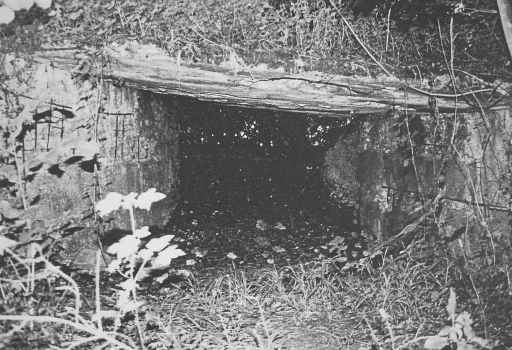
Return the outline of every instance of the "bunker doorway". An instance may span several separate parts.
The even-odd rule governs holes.
[[[179,149],[180,159],[178,204],[171,218],[170,225],[174,232],[180,232],[189,243],[191,236],[196,236],[198,245],[207,246],[212,249],[231,246],[235,240],[246,247],[255,239],[262,245],[281,246],[285,240],[296,244],[289,249],[298,249],[295,257],[324,245],[338,235],[346,235],[357,229],[354,223],[354,208],[342,205],[331,199],[331,191],[325,179],[325,157],[327,150],[335,144],[342,131],[346,131],[348,121],[335,118],[261,110],[238,108],[198,101],[193,99],[179,98],[175,104],[180,125]],[[288,253],[285,260],[294,259]],[[232,246],[234,251],[244,248]],[[239,252],[247,257],[247,252]],[[301,243],[305,246],[297,248]]]

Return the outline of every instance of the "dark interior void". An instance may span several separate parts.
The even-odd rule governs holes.
[[[354,209],[340,205],[331,199],[331,192],[324,178],[325,153],[336,141],[341,132],[347,128],[347,120],[263,110],[235,108],[178,97],[174,104],[180,125],[179,148],[179,199],[168,228],[191,248],[198,246],[216,250],[218,259],[225,260],[226,253],[233,252],[247,263],[269,256],[280,257],[284,263],[301,258],[307,253],[317,254],[319,247],[329,242],[336,236],[355,236]],[[287,253],[275,254],[271,249],[277,246],[285,248]],[[259,248],[270,250],[271,254],[257,252]],[[253,239],[259,239],[263,246],[257,245]]]
[[[327,118],[263,110],[245,109],[222,106],[185,99],[181,106],[180,137],[179,149],[180,153],[180,203],[175,214],[177,220],[187,224],[197,215],[221,219],[229,223],[237,219],[252,217],[270,222],[281,222],[291,227],[306,221],[310,223],[319,221],[325,224],[344,225],[353,221],[353,208],[342,207],[330,199],[330,192],[324,181],[324,160],[326,150],[333,145],[346,121],[334,118]]]

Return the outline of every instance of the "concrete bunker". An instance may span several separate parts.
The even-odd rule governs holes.
[[[258,201],[266,206],[267,213],[256,213],[259,217],[281,222],[282,218],[273,218],[272,206],[279,205],[288,212],[288,226],[293,220],[292,206],[299,214],[305,208],[327,208],[331,219],[348,218],[353,211],[358,224],[369,236],[381,241],[419,229],[440,232],[449,239],[483,222],[501,235],[508,231],[508,184],[510,115],[504,107],[482,114],[449,113],[450,101],[441,101],[434,110],[419,95],[410,100],[417,110],[384,108],[380,103],[394,96],[395,90],[388,88],[389,96],[379,96],[380,102],[363,103],[351,93],[346,96],[328,86],[302,78],[287,77],[270,80],[224,81],[225,73],[211,72],[223,93],[197,92],[197,76],[204,70],[190,68],[183,80],[175,82],[173,67],[168,78],[172,80],[163,88],[153,81],[140,81],[133,77],[127,81],[112,79],[95,84],[73,80],[70,72],[44,64],[34,66],[36,79],[25,88],[39,99],[24,101],[26,117],[34,126],[25,133],[21,144],[28,176],[34,176],[27,185],[27,198],[45,198],[30,210],[42,227],[66,214],[82,230],[69,235],[64,247],[73,261],[90,262],[99,228],[93,224],[80,222],[83,217],[94,218],[93,203],[111,190],[123,193],[140,192],[153,187],[167,194],[166,200],[157,204],[149,213],[141,212],[141,224],[163,227],[168,223],[172,213],[187,213],[184,201],[191,202],[184,194],[196,191],[196,197],[209,193],[228,206],[236,199],[245,205],[231,205],[238,210]],[[205,171],[200,165],[207,161],[217,177],[202,177],[204,187],[197,189],[187,171]],[[293,102],[285,101],[283,95],[266,93],[269,88],[284,89]],[[123,226],[124,219],[103,223],[102,230]],[[288,196],[273,196],[277,188],[288,188]],[[303,103],[297,99],[315,93],[311,98]],[[248,183],[264,190],[251,192]],[[79,161],[69,161],[81,153],[86,153]],[[253,157],[242,162],[244,151]],[[83,161],[93,165],[84,172]],[[96,140],[91,153],[89,140]],[[235,187],[245,185],[246,193]],[[352,114],[353,108],[358,108],[359,114]]]

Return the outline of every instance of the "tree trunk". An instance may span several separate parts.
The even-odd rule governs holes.
[[[512,57],[512,0],[497,0],[497,2],[501,19],[502,25],[509,51]]]

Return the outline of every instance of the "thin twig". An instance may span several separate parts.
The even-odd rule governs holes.
[[[355,32],[351,25],[349,23],[338,8],[336,6],[332,0],[329,0],[331,5],[337,12],[346,26],[347,26],[357,41],[370,57],[388,76],[393,77],[395,76],[387,70],[373,55]]]
[[[375,57],[369,50],[356,33],[352,27],[346,19],[341,12],[335,5],[332,0],[329,0],[331,4],[340,16],[345,25],[347,26],[357,41],[374,62],[386,73],[389,77],[396,78],[393,74],[386,69]],[[462,97],[470,95],[474,95],[475,93],[486,92],[494,91],[494,89],[482,89],[475,91],[463,93],[446,94],[442,94],[432,93],[409,85],[404,83],[400,83],[407,88],[419,93],[429,96],[433,97],[450,98],[455,98]],[[452,60],[452,66],[453,64],[453,58]]]
[[[96,254],[96,259],[95,274],[96,278],[95,293],[96,311],[96,315],[98,315],[97,326],[99,330],[103,330],[102,324],[102,320],[99,316],[101,312],[100,286],[100,270],[101,254],[101,250],[102,249],[98,248]]]

